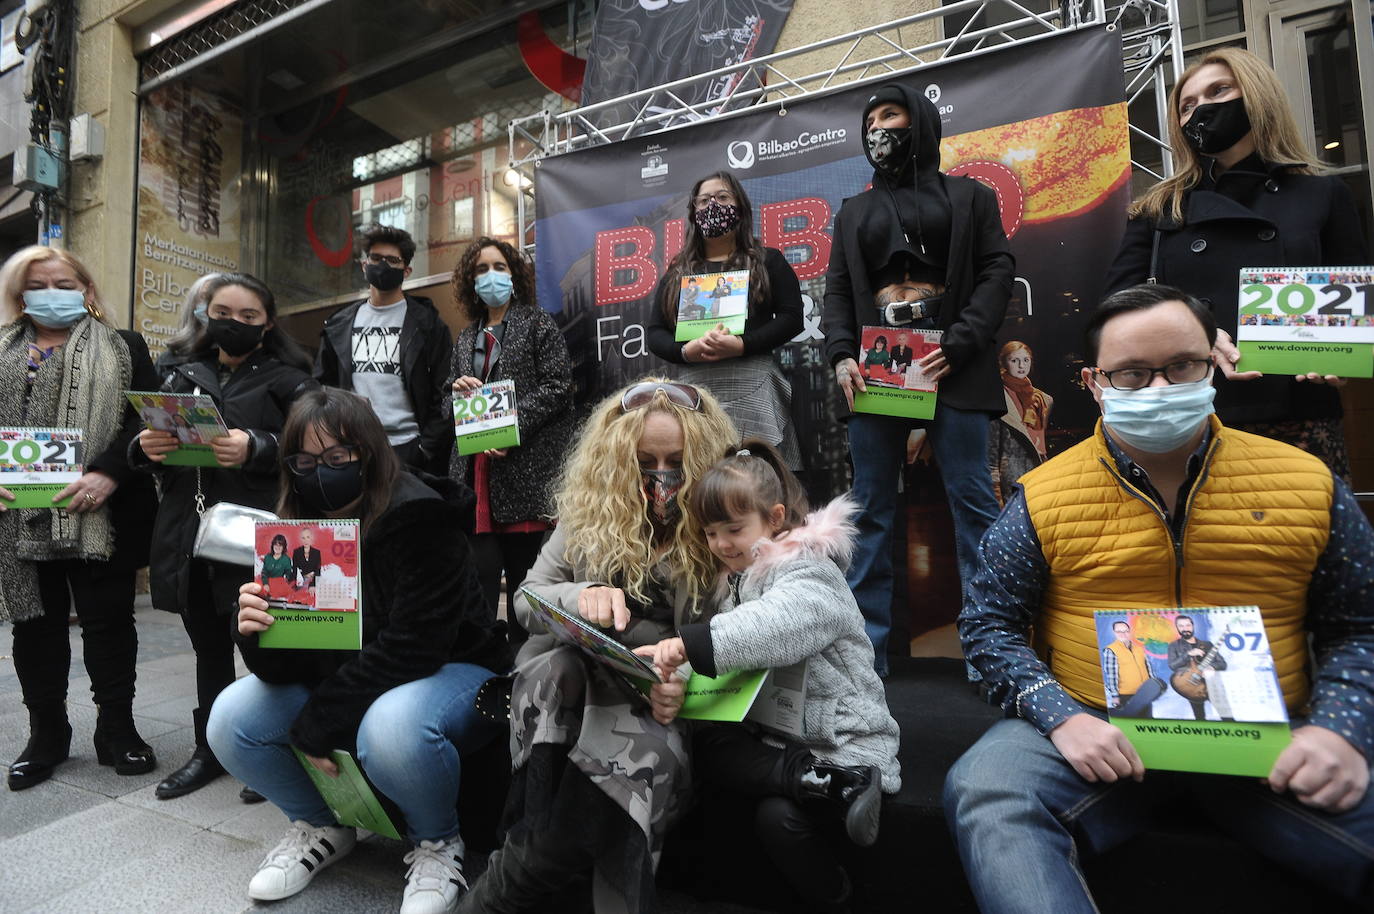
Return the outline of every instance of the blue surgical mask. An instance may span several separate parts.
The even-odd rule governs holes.
[[[25,312],[34,322],[51,329],[63,329],[73,326],[88,315],[85,305],[85,295],[83,291],[71,289],[45,288],[26,290],[23,294]]]
[[[194,308],[194,316],[196,321],[202,325],[206,325],[208,318],[208,305],[201,305]]]
[[[475,287],[477,294],[488,307],[500,307],[508,303],[512,295],[513,285],[511,274],[490,269],[476,278]]]
[[[1104,423],[1120,441],[1143,452],[1154,454],[1168,453],[1184,445],[1198,430],[1201,423],[1214,412],[1213,403],[1216,391],[1208,377],[1195,382],[1143,388],[1138,390],[1119,390],[1109,386],[1101,388]]]

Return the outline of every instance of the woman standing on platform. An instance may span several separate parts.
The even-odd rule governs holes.
[[[1183,288],[1213,309],[1219,328],[1214,357],[1220,369],[1214,408],[1225,424],[1293,444],[1321,458],[1335,473],[1350,478],[1338,390],[1345,380],[1316,374],[1276,376],[1246,370],[1233,339],[1237,326],[1239,270],[1243,267],[1361,266],[1370,261],[1352,196],[1339,176],[1324,174],[1325,169],[1303,138],[1275,72],[1253,54],[1239,48],[1219,48],[1208,53],[1183,74],[1169,98],[1169,133],[1176,171],[1133,204],[1122,246],[1105,280],[1107,294],[1148,280]]]
[[[454,397],[463,397],[487,382],[514,380],[520,445],[463,456],[454,447],[449,476],[471,487],[477,495],[475,533],[470,539],[482,589],[493,613],[497,611],[503,574],[506,582],[511,645],[519,646],[526,638],[513,610],[516,593],[551,526],[551,489],[569,442],[574,421],[570,359],[564,338],[549,314],[537,306],[532,265],[508,243],[484,236],[467,248],[451,279],[460,309],[470,323],[459,333],[453,352],[450,380]]]
[[[914,420],[854,412],[848,419],[849,446],[854,468],[853,496],[860,506],[858,541],[847,578],[866,620],[880,676],[887,672],[887,642],[892,619],[893,583],[891,536],[897,513],[898,476],[905,458],[909,430],[926,426],[951,508],[960,576],[966,589],[976,569],[978,540],[999,512],[987,466],[989,421],[1002,414],[1006,404],[998,377],[994,344],[1011,292],[1014,267],[994,191],[975,180],[940,173],[940,116],[926,96],[902,83],[880,86],[864,107],[861,122],[874,171],[872,188],[845,201],[835,220],[822,323],[826,356],[851,409],[855,392],[867,389],[858,360],[864,326],[940,330],[940,346],[916,363],[940,384],[934,419]]]
[[[689,779],[684,733],[674,720],[683,700],[682,682],[658,683],[646,697],[615,673],[543,632],[543,625],[520,604],[531,637],[519,654],[510,703],[514,776],[505,818],[513,822],[499,851],[457,910],[469,912],[520,912],[549,894],[565,910],[574,880],[590,875],[598,913],[644,914],[652,910],[654,874],[667,825],[683,810]],[[567,612],[578,614],[630,648],[659,642],[684,622],[701,620],[716,583],[716,565],[701,528],[681,508],[695,484],[722,451],[738,442],[732,423],[708,391],[664,380],[650,379],[617,392],[596,406],[564,469],[556,498],[559,523],[526,580],[526,586]]]
[[[156,518],[150,577],[153,606],[180,614],[195,651],[198,707],[193,711],[195,749],[190,759],[157,786],[156,797],[169,800],[194,791],[225,773],[205,741],[205,722],[217,694],[236,679],[229,615],[236,608],[239,585],[252,579],[252,567],[236,567],[193,558],[192,548],[203,511],[221,501],[271,510],[278,497],[277,438],[293,400],[318,385],[309,376],[310,361],[301,349],[275,325],[276,305],[270,289],[248,274],[221,273],[207,284],[207,323],[187,340],[172,346],[164,359],[161,392],[210,395],[229,428],[228,434],[212,441],[216,467],[164,466],[165,457],[180,445],[174,433],[144,430],[129,451],[132,464],[158,473],[163,494]]]
[[[683,249],[669,263],[657,288],[646,331],[648,349],[665,361],[682,366],[676,373],[680,381],[709,389],[744,436],[762,439],[778,448],[793,470],[801,468],[800,452],[791,421],[791,385],[774,360],[773,352],[793,339],[803,329],[803,304],[797,275],[780,250],[764,247],[754,233],[752,204],[734,175],[722,170],[696,181],[688,198]],[[715,328],[701,337],[684,343],[675,340],[684,277],[733,271],[748,271],[748,311],[742,334]]]
[[[154,497],[150,481],[129,469],[125,451],[142,423],[124,396],[125,389],[156,387],[156,377],[145,343],[139,334],[108,327],[100,297],[87,269],[66,251],[33,245],[14,254],[0,272],[0,426],[81,428],[84,472],[53,500],[70,498],[66,508],[5,508],[14,495],[0,488],[0,620],[13,622],[13,660],[30,721],[28,742],[6,774],[9,790],[24,790],[46,780],[69,755],[72,733],[66,706],[70,666],[69,613],[73,606],[81,626],[84,660],[98,714],[94,737],[97,760],[122,775],[142,774],[155,768],[155,754],[136,731],[132,709],[136,677],[137,639],[134,615],[135,571],[147,562]]]

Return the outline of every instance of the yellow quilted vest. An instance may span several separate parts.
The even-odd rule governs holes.
[[[1294,713],[1306,704],[1310,689],[1305,621],[1307,591],[1313,570],[1329,539],[1333,483],[1330,471],[1319,459],[1286,444],[1224,427],[1212,416],[1212,436],[1201,471],[1189,495],[1181,540],[1177,545],[1164,518],[1152,499],[1121,476],[1106,446],[1100,421],[1092,437],[1023,476],[1027,506],[1050,572],[1034,634],[1035,647],[1064,688],[1083,704],[1105,709],[1094,611],[1232,605],[1259,605],[1287,706]]]
[[[1134,695],[1150,677],[1143,645],[1136,644],[1133,649],[1128,649],[1120,642],[1114,640],[1105,648],[1116,654],[1118,667],[1118,695]]]

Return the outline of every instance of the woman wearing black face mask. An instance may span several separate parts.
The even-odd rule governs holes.
[[[174,434],[144,429],[130,447],[130,464],[158,473],[163,493],[156,517],[150,573],[153,606],[180,614],[196,653],[198,707],[193,713],[195,750],[190,760],[156,787],[156,796],[165,800],[192,792],[224,772],[205,741],[205,722],[216,695],[236,677],[228,615],[234,608],[239,585],[252,577],[252,569],[218,564],[190,557],[202,511],[221,501],[271,510],[278,498],[277,438],[292,403],[300,394],[318,386],[309,376],[309,359],[292,340],[275,327],[275,300],[267,286],[247,274],[223,273],[206,282],[207,323],[195,336],[170,349],[160,364],[165,376],[160,390],[171,393],[199,393],[211,396],[229,428],[228,435],[212,441],[217,467],[164,467],[165,456],[179,446]]]
[[[336,775],[331,751],[351,748],[372,783],[398,805],[415,849],[404,857],[410,868],[401,911],[451,911],[464,884],[463,849],[456,806],[462,757],[504,734],[505,728],[478,714],[473,699],[484,682],[510,665],[510,651],[479,588],[460,519],[471,508],[472,492],[448,479],[427,477],[428,485],[402,469],[379,419],[361,396],[332,388],[308,393],[294,404],[280,437],[282,494],[276,512],[284,518],[357,518],[360,522],[361,650],[325,651],[259,648],[257,634],[272,624],[260,583],[245,583],[239,595],[236,636],[250,674],[226,689],[215,703],[209,726],[210,744],[233,774],[258,789],[292,821],[284,840],[269,854],[249,883],[250,898],[276,900],[300,892],[317,872],[352,849],[354,830],[341,827],[287,747],[299,749],[317,769]]]
[[[1169,116],[1175,174],[1151,189],[1132,206],[1123,244],[1105,280],[1107,294],[1149,280],[1183,288],[1212,308],[1218,322],[1216,411],[1225,423],[1298,446],[1323,459],[1335,473],[1349,478],[1337,377],[1262,375],[1245,369],[1232,340],[1237,329],[1238,275],[1241,267],[1354,266],[1370,262],[1354,203],[1341,177],[1324,175],[1324,169],[1301,135],[1276,74],[1253,54],[1237,48],[1220,48],[1208,54],[1185,72],[1170,95]]]
[[[803,304],[797,275],[778,249],[763,247],[754,233],[752,205],[735,176],[722,170],[697,180],[688,196],[683,249],[669,263],[655,293],[646,332],[648,348],[663,360],[683,366],[675,373],[682,381],[710,389],[744,436],[762,439],[778,447],[792,469],[800,469],[800,453],[790,419],[792,387],[773,359],[773,351],[791,341],[803,329]],[[742,334],[716,328],[700,338],[685,343],[674,340],[682,297],[682,279],[695,274],[748,271],[748,312]],[[709,303],[713,314],[718,300],[697,298],[699,304]]]

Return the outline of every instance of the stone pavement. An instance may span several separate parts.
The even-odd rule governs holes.
[[[153,797],[156,783],[188,758],[193,748],[191,712],[195,704],[193,654],[178,618],[152,609],[142,596],[138,611],[139,639],[138,692],[134,708],[139,731],[158,753],[158,769],[143,776],[121,777],[96,763],[91,741],[96,716],[82,662],[79,627],[71,627],[73,663],[68,712],[73,729],[72,756],[48,782],[23,792],[0,791],[0,912],[56,914],[236,914],[247,911],[298,914],[322,912],[397,912],[404,884],[406,843],[374,836],[365,837],[349,857],[322,873],[303,893],[291,899],[254,905],[246,896],[246,886],[261,859],[285,831],[286,819],[272,804],[243,805],[237,796],[241,784],[226,776],[190,796],[162,802]],[[11,628],[0,625],[0,762],[7,765],[22,749],[27,738],[27,719],[10,655]],[[675,893],[664,893],[660,909],[666,914],[750,914],[752,909],[703,902]],[[470,876],[482,862],[469,861]]]

